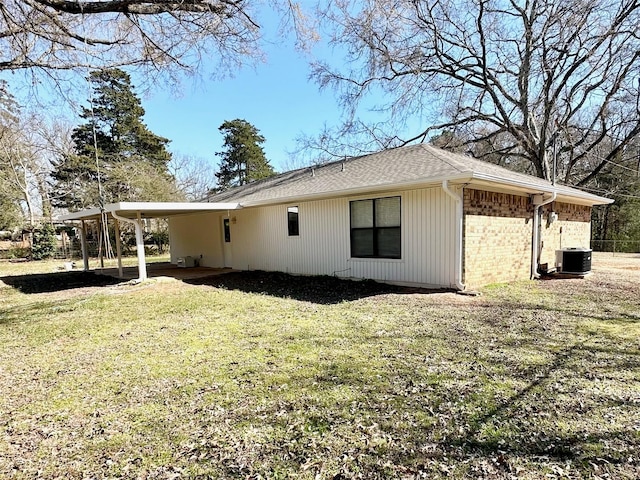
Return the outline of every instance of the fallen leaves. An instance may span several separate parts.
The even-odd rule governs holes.
[[[408,293],[383,286],[321,278],[294,279],[282,274],[236,275],[224,285],[164,282],[116,296],[81,289],[24,295],[12,291],[0,305],[9,321],[0,330],[0,476],[19,479],[92,478],[176,479],[188,478],[413,479],[463,478],[518,479],[636,478],[640,477],[640,269],[601,270],[583,281],[528,282],[487,288],[481,297],[462,297],[449,293]]]

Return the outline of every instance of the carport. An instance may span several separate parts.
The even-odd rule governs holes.
[[[237,210],[241,208],[240,203],[172,202],[119,202],[105,205],[104,208],[93,208],[67,214],[59,217],[60,221],[80,222],[80,237],[83,260],[83,267],[85,271],[89,271],[89,259],[86,235],[86,221],[93,221],[102,222],[105,229],[110,218],[114,222],[116,242],[116,251],[119,277],[123,277],[122,254],[119,223],[120,221],[132,223],[135,231],[138,266],[138,281],[143,281],[147,279],[147,271],[143,237],[143,219],[168,218],[174,216],[208,212]]]

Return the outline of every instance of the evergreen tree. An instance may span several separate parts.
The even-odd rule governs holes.
[[[13,196],[9,194],[0,187],[0,230],[12,230],[17,227],[22,225],[24,220],[18,204]],[[0,178],[2,178],[5,174],[0,167]],[[5,182],[0,181],[0,185]]]
[[[34,260],[41,260],[51,258],[55,255],[55,251],[57,245],[54,227],[49,223],[45,223],[39,228],[33,230],[33,243],[31,251],[31,258]]]
[[[219,171],[216,175],[219,190],[223,190],[275,175],[275,171],[269,163],[261,145],[265,142],[265,138],[260,134],[257,128],[245,120],[237,119],[231,121],[225,121],[218,129],[224,136],[224,151],[215,153],[222,159],[219,166]]]
[[[75,209],[99,206],[103,202],[159,200],[172,200],[175,196],[174,182],[167,169],[171,156],[166,147],[170,140],[153,134],[141,120],[145,112],[138,97],[134,93],[129,74],[117,68],[92,72],[88,78],[93,87],[92,108],[83,108],[81,118],[87,121],[75,128],[72,134],[74,153],[63,157],[55,164],[52,176],[54,180],[54,202],[56,206]]]

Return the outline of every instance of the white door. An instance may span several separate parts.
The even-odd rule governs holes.
[[[223,252],[223,256],[224,268],[232,268],[232,254],[231,241],[230,222],[230,218],[222,218],[222,234]]]

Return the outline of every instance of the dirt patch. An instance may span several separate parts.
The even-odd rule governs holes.
[[[248,272],[236,272],[210,277],[186,280],[185,283],[196,285],[205,285],[232,290],[238,290],[250,293],[259,293],[274,296],[322,304],[331,304],[373,296],[393,293],[438,292],[443,292],[443,290],[426,290],[396,286],[368,280],[359,281],[345,280],[329,276],[294,276],[279,272],[250,271]]]
[[[617,302],[626,303],[640,297],[640,254],[617,254],[613,256],[609,253],[595,252],[592,264],[593,271],[582,279],[578,278],[570,279],[549,279],[540,281],[540,285],[544,288],[563,295],[580,296],[584,297],[584,304],[593,306],[594,302],[604,305]]]
[[[640,253],[620,253],[594,252],[593,254],[592,265],[595,271],[613,269],[640,270]]]

